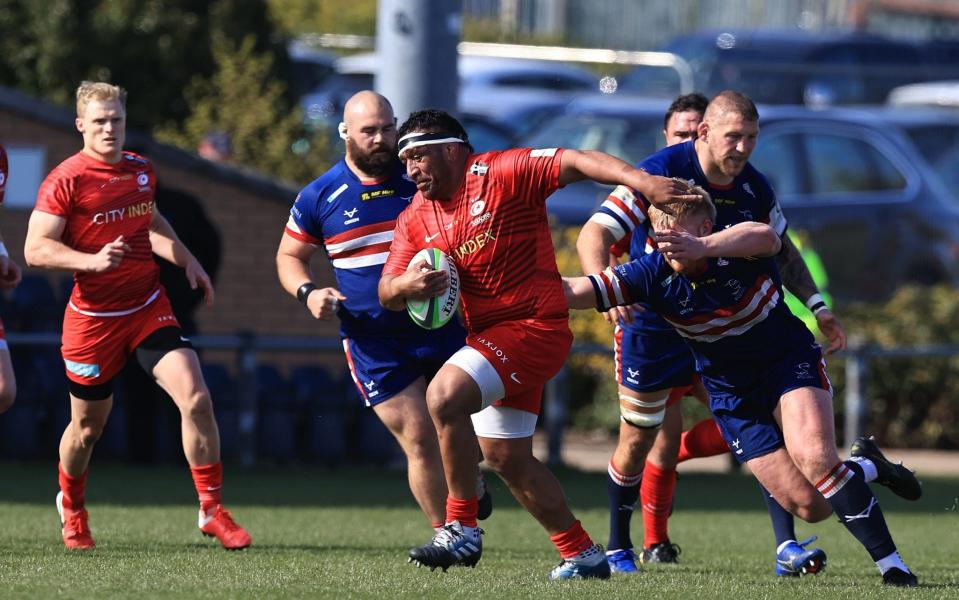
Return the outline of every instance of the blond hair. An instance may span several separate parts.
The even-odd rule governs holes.
[[[76,91],[76,104],[77,116],[81,118],[84,116],[87,105],[93,101],[105,101],[114,100],[118,101],[125,110],[127,93],[122,87],[104,82],[82,81]]]
[[[701,201],[695,202],[680,202],[668,204],[666,208],[671,212],[668,213],[651,204],[648,213],[650,221],[655,230],[671,229],[676,222],[695,216],[704,215],[715,224],[716,209],[709,193],[702,187],[691,183],[681,178],[672,178],[686,185],[687,193],[701,196]]]

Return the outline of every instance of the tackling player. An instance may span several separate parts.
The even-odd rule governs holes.
[[[159,280],[153,253],[183,268],[192,288],[202,290],[208,306],[215,296],[209,277],[162,216],[154,208],[156,177],[151,163],[141,156],[124,151],[126,115],[124,89],[106,83],[83,81],[77,89],[77,129],[83,136],[83,149],[58,165],[42,183],[26,234],[25,259],[30,266],[73,271],[75,284],[64,315],[62,352],[69,382],[71,417],[60,442],[59,493],[56,499],[65,546],[75,550],[95,547],[88,523],[85,496],[89,460],[113,406],[113,379],[132,355],[173,399],[181,413],[183,446],[200,502],[198,525],[202,534],[217,538],[227,550],[249,547],[252,539],[221,504],[222,471],[218,431],[209,392],[203,379],[197,354],[183,335]]]
[[[610,317],[627,324],[617,334],[617,370],[622,418],[619,443],[609,466],[608,488],[611,516],[609,560],[615,571],[631,572],[636,570],[629,532],[630,510],[620,509],[635,505],[640,482],[650,491],[643,503],[645,534],[644,562],[676,562],[676,549],[668,538],[667,521],[676,479],[675,469],[681,423],[678,401],[695,377],[694,359],[670,326],[653,311],[637,312],[615,307]],[[785,234],[787,225],[767,179],[747,162],[758,137],[758,113],[752,101],[740,93],[727,91],[715,96],[706,109],[694,140],[670,146],[641,161],[639,167],[653,174],[675,177],[702,185],[717,201],[716,229],[751,220],[770,223],[783,238],[783,251],[776,257],[787,285],[799,298],[821,304],[817,290],[801,258]],[[656,241],[649,233],[648,200],[625,186],[617,187],[584,227],[576,244],[585,273],[597,272],[608,264],[608,247],[631,235],[630,255],[637,258],[656,249]],[[812,539],[797,543],[793,517],[764,492],[777,543],[776,574],[786,576],[818,571],[826,561],[821,549],[804,549]],[[829,352],[845,348],[845,336],[837,320],[824,304],[816,307],[820,328],[831,338]],[[717,442],[714,423],[698,424],[694,431]],[[656,440],[653,460],[644,462]]]
[[[675,329],[695,355],[710,396],[710,408],[736,458],[750,468],[765,489],[791,512],[810,522],[822,521],[834,512],[846,528],[866,548],[888,585],[915,586],[918,582],[898,554],[878,503],[866,482],[877,481],[907,499],[917,500],[921,494],[920,482],[904,467],[890,463],[870,440],[860,439],[852,446],[853,459],[841,462],[836,451],[831,386],[826,374],[822,351],[810,332],[785,306],[779,272],[773,257],[782,250],[781,232],[758,222],[743,222],[712,234],[718,208],[708,201],[675,206],[670,216],[653,206],[648,209],[659,251],[593,275],[563,280],[570,308],[597,308],[603,312],[616,305],[644,302]],[[707,199],[709,194],[698,186],[695,190]]]
[[[0,413],[4,412],[12,406],[16,397],[16,380],[2,322],[0,322]],[[21,271],[18,265],[11,259],[2,239],[0,239],[0,290],[9,290],[15,288],[21,280]],[[4,147],[0,144],[0,206],[2,206],[9,173],[7,152]]]
[[[477,435],[486,461],[507,484],[515,497],[546,529],[564,561],[549,574],[554,579],[610,576],[602,548],[594,544],[568,507],[558,480],[532,455],[532,439],[544,385],[563,366],[572,341],[545,209],[546,198],[560,186],[585,178],[637,187],[655,201],[698,201],[682,185],[665,178],[651,176],[603,153],[556,149],[518,149],[474,155],[460,122],[443,111],[426,110],[413,113],[400,129],[399,154],[418,190],[411,206],[398,217],[392,245],[379,287],[380,302],[389,309],[403,310],[407,298],[422,299],[438,295],[449,285],[444,271],[420,272],[419,265],[408,266],[418,249],[436,247],[449,254],[461,277],[463,312],[469,333],[465,345],[442,367],[427,389],[427,402],[438,433],[449,493],[446,506],[446,526],[425,546],[411,550],[410,559],[418,564],[445,569],[454,564],[475,565],[482,555],[481,531],[476,524],[477,500],[473,484],[473,441]]]
[[[408,478],[411,492],[435,530],[444,526],[446,489],[436,432],[425,405],[426,382],[463,343],[466,333],[457,318],[436,332],[417,327],[407,315],[388,311],[379,304],[376,287],[391,244],[396,218],[408,205],[416,190],[396,156],[396,123],[391,105],[382,95],[362,90],[345,103],[340,133],[346,144],[346,157],[298,193],[277,252],[277,270],[282,287],[303,303],[315,319],[328,320],[338,317],[347,363],[364,405],[371,408],[398,441],[408,459]],[[313,282],[310,260],[322,245],[333,268],[338,287],[318,288]],[[480,496],[484,498],[484,519],[492,508],[481,478],[477,483]]]

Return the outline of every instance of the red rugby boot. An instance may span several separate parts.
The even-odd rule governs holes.
[[[205,536],[217,538],[226,550],[239,550],[251,546],[252,539],[248,532],[236,523],[229,512],[219,504],[208,513],[201,509],[199,513],[198,525],[201,531]]]
[[[58,492],[56,499],[56,505],[62,528],[62,535],[65,546],[69,549],[85,550],[94,548],[95,544],[88,523],[88,514],[86,509],[76,510],[67,509],[63,508],[63,492]]]

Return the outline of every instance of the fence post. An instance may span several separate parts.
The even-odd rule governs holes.
[[[562,466],[562,448],[563,436],[568,416],[569,389],[567,368],[564,364],[557,375],[547,382],[545,400],[546,405],[545,418],[545,426],[547,434],[547,464],[551,466]]]
[[[238,375],[239,432],[240,452],[240,464],[245,467],[251,467],[256,464],[257,458],[256,435],[258,418],[257,409],[257,359],[255,347],[255,334],[249,331],[239,332],[239,343],[236,356]]]
[[[844,408],[845,412],[844,435],[843,446],[848,446],[857,438],[863,435],[867,412],[867,396],[866,391],[869,362],[868,352],[864,346],[858,343],[854,343],[849,346],[846,361],[846,388]]]

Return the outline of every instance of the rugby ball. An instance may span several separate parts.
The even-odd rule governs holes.
[[[444,270],[448,272],[450,285],[446,291],[438,296],[424,300],[406,299],[407,311],[414,323],[423,328],[431,330],[440,328],[449,322],[457,311],[460,303],[460,280],[455,266],[446,254],[442,250],[435,248],[429,248],[419,251],[410,262],[410,266],[421,261],[426,261],[433,270]]]

